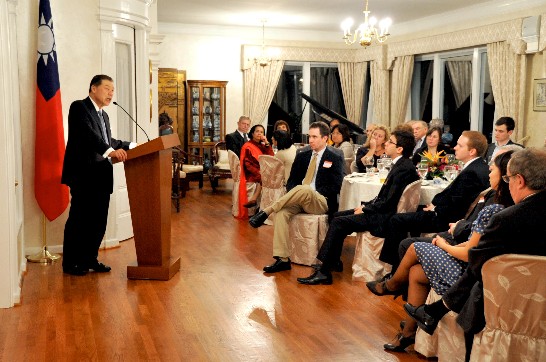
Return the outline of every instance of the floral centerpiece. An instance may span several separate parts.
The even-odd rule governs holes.
[[[448,159],[444,151],[437,152],[433,154],[427,150],[422,153],[421,163],[425,163],[428,167],[428,172],[426,178],[430,180],[434,179],[435,177],[444,178],[444,169],[447,164],[448,166]]]

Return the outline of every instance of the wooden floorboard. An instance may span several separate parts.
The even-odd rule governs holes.
[[[172,213],[172,254],[181,256],[181,270],[170,281],[136,281],[126,279],[126,266],[136,260],[133,239],[123,242],[120,247],[100,251],[99,260],[112,267],[112,272],[78,277],[62,274],[61,262],[46,266],[29,263],[23,286],[21,306],[0,310],[0,361],[311,361],[422,361],[426,359],[412,351],[408,353],[386,353],[381,346],[397,333],[399,321],[405,317],[400,300],[375,296],[368,291],[362,282],[352,282],[351,267],[354,251],[354,238],[348,238],[343,252],[344,272],[334,274],[334,284],[330,286],[307,286],[298,284],[296,278],[310,274],[310,267],[294,265],[292,270],[274,275],[263,275],[262,267],[272,262],[272,226],[252,229],[247,222],[235,220],[231,215],[231,182],[222,180],[215,194],[207,184],[201,191],[194,184],[181,203],[181,213]]]

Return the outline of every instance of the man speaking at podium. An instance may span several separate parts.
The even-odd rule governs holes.
[[[106,75],[97,75],[92,78],[89,88],[89,97],[73,102],[70,107],[68,119],[68,137],[62,175],[62,183],[70,187],[71,205],[64,232],[63,259],[63,272],[72,275],[85,275],[90,270],[97,272],[108,272],[112,269],[98,261],[98,250],[104,236],[106,228],[110,196],[113,191],[113,167],[110,158],[114,158],[124,162],[127,158],[126,150],[136,146],[136,144],[115,139],[111,137],[109,118],[102,108],[111,104],[114,92],[113,79]]]

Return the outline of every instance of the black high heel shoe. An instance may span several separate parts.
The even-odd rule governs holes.
[[[386,283],[388,279],[386,280],[380,280],[368,282],[366,284],[367,288],[374,294],[378,296],[391,295],[393,295],[395,299],[404,293],[404,289],[403,288],[398,290],[392,291],[387,287]],[[377,286],[380,285],[382,290],[382,292],[378,291]]]
[[[415,343],[415,334],[411,335],[412,336],[404,337],[401,332],[394,338],[399,341],[397,345],[390,343],[384,344],[384,349],[388,351],[395,352],[404,352],[406,348]]]

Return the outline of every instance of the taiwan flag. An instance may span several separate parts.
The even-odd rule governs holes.
[[[39,15],[37,31],[38,38],[37,51],[37,78],[36,101],[36,127],[35,150],[35,196],[39,206],[47,218],[51,221],[57,218],[68,207],[68,186],[61,184],[61,179],[65,147],[58,63],[50,4],[49,0],[39,0]]]

